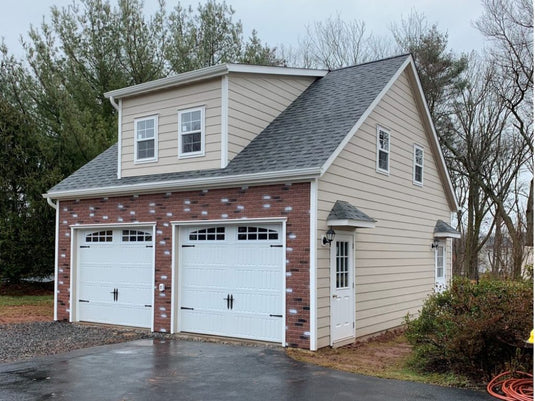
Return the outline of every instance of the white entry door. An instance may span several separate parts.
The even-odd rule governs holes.
[[[178,327],[181,331],[277,342],[282,342],[284,329],[284,271],[283,267],[284,253],[281,224],[244,225],[219,225],[207,227],[183,227],[180,231],[179,264],[180,309],[178,316]]]
[[[150,328],[152,324],[152,312],[154,280],[153,255],[153,239],[152,228],[142,229],[123,228],[119,229],[106,228],[80,231],[78,237],[77,262],[76,321],[83,321],[130,326]]]
[[[354,260],[353,244],[354,242],[352,235],[345,235],[337,234],[331,245],[330,263],[331,269],[331,344],[354,337],[355,329],[354,325],[355,317]]]
[[[436,291],[441,292],[446,288],[445,265],[445,248],[443,243],[439,243],[439,245],[435,249],[435,287]]]

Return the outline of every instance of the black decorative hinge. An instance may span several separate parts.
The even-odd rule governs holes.
[[[194,310],[194,308],[188,307],[181,307],[182,310]]]
[[[89,300],[85,300],[79,299],[79,302],[88,303],[89,303]]]
[[[282,318],[284,316],[281,314],[271,314],[268,316],[273,317],[278,317]]]

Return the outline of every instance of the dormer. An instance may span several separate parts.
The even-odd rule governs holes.
[[[313,82],[326,74],[327,70],[317,70],[232,64],[225,64],[205,68],[105,93],[118,111],[118,178],[154,174],[223,168],[306,89]]]

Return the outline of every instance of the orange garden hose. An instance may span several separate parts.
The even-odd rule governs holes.
[[[507,401],[534,401],[533,382],[533,375],[525,372],[513,372],[506,371],[496,376],[488,383],[487,388],[488,393],[499,399]]]

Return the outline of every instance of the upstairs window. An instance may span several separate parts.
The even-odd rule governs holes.
[[[423,186],[423,180],[424,158],[424,152],[423,148],[417,145],[414,145],[413,168],[413,184]]]
[[[179,126],[179,136],[178,140],[179,148],[179,157],[185,157],[200,156],[204,155],[204,139],[205,135],[204,112],[204,108],[194,108],[196,109],[191,109],[180,111],[178,120]]]
[[[134,120],[135,150],[135,162],[149,162],[157,160],[157,151],[158,121],[157,116],[153,116]]]
[[[377,128],[377,155],[376,170],[382,173],[389,174],[390,162],[389,163],[390,147],[390,133],[383,128],[379,126]]]

